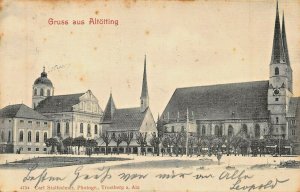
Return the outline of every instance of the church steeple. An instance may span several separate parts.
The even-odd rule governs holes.
[[[110,92],[110,96],[108,102],[104,111],[103,117],[102,120],[104,122],[111,122],[113,118],[114,113],[116,109],[116,107],[112,96],[112,92]]]
[[[290,65],[289,55],[288,50],[286,37],[285,24],[284,14],[283,12],[282,25],[282,38],[283,46],[285,54],[286,63],[289,65]]]
[[[286,62],[284,50],[282,38],[281,31],[279,15],[278,6],[278,2],[277,0],[276,13],[276,17],[274,30],[273,47],[272,51],[271,64],[285,63]]]
[[[144,63],[144,70],[143,77],[142,90],[140,99],[141,103],[140,109],[141,107],[141,112],[143,112],[148,108],[149,104],[149,98],[148,91],[147,80],[146,63],[146,56],[145,54]]]

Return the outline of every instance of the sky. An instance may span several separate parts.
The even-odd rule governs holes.
[[[100,106],[104,111],[111,89],[117,108],[139,107],[142,82],[144,55],[147,54],[147,70],[150,107],[155,118],[163,111],[176,88],[250,81],[268,80],[276,10],[276,0],[264,0],[246,1],[242,0],[182,1],[75,1],[33,1],[29,0],[17,1],[6,1],[0,0],[0,108],[10,104],[23,103],[31,107],[32,86],[35,79],[39,77],[44,65],[55,90],[55,95],[78,93],[85,92],[90,89],[99,101]],[[284,11],[289,54],[294,78],[294,95],[300,97],[300,1],[294,0],[279,0],[280,19]],[[118,25],[89,25],[90,18],[118,20]],[[68,20],[68,25],[51,25],[47,22],[51,19],[61,22]],[[73,20],[80,22],[84,19],[85,25],[72,25]]]

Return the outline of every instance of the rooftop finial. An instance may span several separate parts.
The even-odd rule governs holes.
[[[45,72],[45,66],[43,66],[43,72]]]

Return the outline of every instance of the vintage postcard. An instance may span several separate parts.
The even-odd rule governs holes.
[[[138,0],[107,1],[101,0],[0,0],[0,192],[23,192],[46,191],[52,192],[129,191],[210,191],[214,192],[241,191],[249,192],[260,191],[281,191],[293,192],[300,191],[300,8],[300,0],[200,0],[196,1],[160,0],[156,1]]]

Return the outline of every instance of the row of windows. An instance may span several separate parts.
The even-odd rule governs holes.
[[[47,95],[44,95],[44,90],[42,87],[40,90],[40,96],[50,96],[50,89],[47,90]],[[34,89],[34,96],[35,96],[39,95],[37,93],[37,89]]]
[[[87,126],[87,134],[91,134],[91,126],[89,123]],[[98,134],[98,128],[96,124],[94,127],[94,134]],[[83,129],[84,127],[82,122],[80,125],[80,133],[83,133]]]
[[[35,151],[40,151],[40,148],[35,148]],[[31,148],[27,148],[27,151],[31,151],[32,149]],[[47,151],[47,148],[43,148],[43,151]]]
[[[22,124],[24,123],[24,120],[22,120],[18,121]],[[37,126],[40,126],[40,122],[36,122]],[[32,121],[27,121],[28,124],[32,124]],[[45,122],[42,124],[46,125],[49,123]]]
[[[223,135],[223,131],[222,126],[220,126],[216,125],[214,129],[214,135],[219,136],[219,137]],[[202,127],[198,124],[197,127],[197,133],[202,135],[206,135],[206,128],[204,124]],[[257,124],[255,125],[254,134],[255,138],[260,138],[261,133],[260,128],[261,127]],[[235,134],[234,133],[232,125],[230,125],[228,127],[227,134],[230,138],[231,137]],[[248,133],[248,128],[246,124],[243,124],[242,126],[241,133],[245,135],[249,134]],[[174,132],[173,128],[172,126],[172,131]]]
[[[61,128],[60,123],[57,123],[56,128],[57,134],[60,134],[61,132]],[[68,134],[69,134],[70,131],[69,124],[67,121],[65,128],[66,126],[65,133]],[[87,134],[91,134],[91,126],[89,123],[87,126]],[[83,123],[80,123],[80,133],[83,133],[84,126]],[[94,127],[94,134],[98,134],[98,127],[96,124]]]
[[[28,131],[27,136],[27,142],[32,142],[32,135],[31,131]],[[24,134],[22,130],[21,130],[19,134],[19,142],[23,142],[24,138]],[[40,136],[39,132],[36,132],[35,138],[35,142],[40,142]],[[44,142],[46,141],[48,136],[47,137],[47,132],[44,132],[43,138],[44,136]]]

